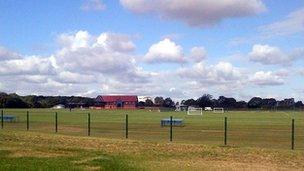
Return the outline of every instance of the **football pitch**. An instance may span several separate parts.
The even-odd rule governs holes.
[[[27,110],[29,114],[29,131],[34,132],[78,136],[88,136],[88,113],[90,113],[90,137],[96,137],[118,139],[126,139],[126,113],[128,116],[128,139],[149,142],[165,143],[169,141],[170,127],[161,127],[160,123],[161,119],[170,118],[171,115],[174,119],[183,119],[184,126],[180,127],[173,127],[173,143],[194,144],[217,146],[224,146],[224,118],[227,117],[227,146],[234,147],[252,147],[276,149],[291,149],[292,125],[292,119],[295,119],[294,140],[296,150],[304,150],[304,111],[230,111],[223,114],[218,114],[211,112],[204,112],[202,116],[189,116],[184,112],[177,112],[173,111],[167,112],[150,111],[145,109],[137,110],[71,110],[63,109],[59,110],[47,109],[4,109],[4,116],[11,115],[16,117],[16,122],[3,122],[3,131],[7,130],[14,131],[27,131]],[[55,114],[57,111],[57,133],[55,133]]]

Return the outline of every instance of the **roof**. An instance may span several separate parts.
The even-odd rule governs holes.
[[[137,96],[131,95],[101,95],[97,97],[96,100],[102,102],[111,102],[124,101],[133,102],[137,102],[138,100]]]

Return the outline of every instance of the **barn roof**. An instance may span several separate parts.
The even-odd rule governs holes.
[[[97,100],[103,102],[110,102],[123,101],[134,102],[138,101],[138,100],[137,96],[133,95],[101,95],[97,97]]]

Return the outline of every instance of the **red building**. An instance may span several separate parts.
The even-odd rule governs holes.
[[[123,95],[101,95],[96,98],[96,108],[107,109],[136,109],[136,107],[138,100],[137,96]]]

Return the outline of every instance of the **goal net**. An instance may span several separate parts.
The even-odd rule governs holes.
[[[187,111],[187,115],[201,115],[204,113],[202,111],[204,110],[201,108],[197,108],[189,107]]]
[[[213,108],[213,113],[224,113],[224,108]]]

